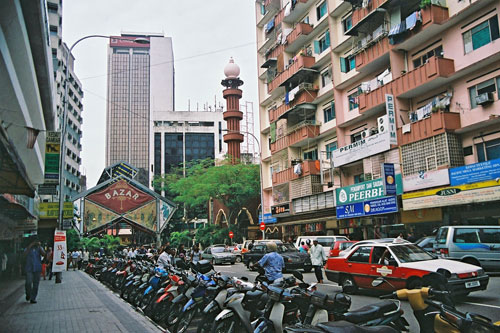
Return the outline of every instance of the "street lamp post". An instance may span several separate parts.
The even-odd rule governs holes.
[[[251,136],[256,142],[258,147],[259,155],[259,160],[260,182],[260,192],[261,208],[261,212],[262,220],[264,220],[264,210],[263,189],[263,182],[262,161],[262,153],[260,143],[256,136],[254,134],[246,131],[234,131],[226,129],[225,129],[221,131],[223,131],[233,133],[243,133]],[[262,230],[262,236],[264,240],[265,238],[265,232],[266,231]]]
[[[64,83],[65,87],[63,103],[64,104],[62,121],[61,132],[61,146],[60,150],[59,173],[59,207],[58,214],[59,224],[58,226],[61,231],[63,228],[63,214],[64,192],[63,176],[66,145],[66,141],[65,138],[66,134],[68,106],[69,102],[68,98],[69,86],[69,58],[75,46],[82,41],[91,38],[104,38],[108,39],[112,36],[102,35],[87,35],[74,42],[68,50],[65,56],[65,72]],[[116,39],[121,39],[141,44],[149,44],[149,40],[142,38],[131,39],[125,38],[118,38]],[[56,273],[56,284],[61,282],[61,272]]]

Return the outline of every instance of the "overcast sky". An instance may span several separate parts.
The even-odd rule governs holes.
[[[215,95],[218,101],[223,101],[221,81],[224,77],[223,70],[231,55],[241,69],[240,77],[244,81],[242,101],[253,101],[255,120],[255,134],[259,132],[258,112],[256,42],[254,1],[249,0],[63,0],[63,41],[70,46],[78,39],[89,34],[119,35],[123,32],[163,32],[165,36],[172,37],[175,63],[175,110],[187,110],[190,99],[192,111],[199,102],[200,111],[206,102],[213,104]],[[83,102],[82,173],[87,175],[87,188],[94,187],[105,165],[105,138],[106,106],[107,40],[94,38],[82,41],[72,50],[75,57],[75,71],[83,86],[85,96]]]

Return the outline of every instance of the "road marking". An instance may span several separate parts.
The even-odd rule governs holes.
[[[471,302],[462,302],[462,304],[467,304],[479,306],[483,306],[488,307],[500,309],[500,306],[493,305],[487,304],[483,304]]]

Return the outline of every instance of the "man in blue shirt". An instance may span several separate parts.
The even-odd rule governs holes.
[[[45,252],[40,245],[39,239],[35,239],[27,248],[24,253],[26,257],[26,264],[25,268],[26,274],[25,288],[26,294],[26,300],[33,304],[38,302],[36,300],[42,267],[41,260],[41,256],[45,256]]]
[[[267,245],[268,253],[262,257],[258,263],[265,271],[266,278],[272,283],[278,282],[277,280],[283,278],[282,271],[284,267],[284,261],[282,256],[277,253],[277,245],[273,242],[269,242]]]

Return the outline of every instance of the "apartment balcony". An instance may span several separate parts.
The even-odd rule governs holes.
[[[319,175],[320,173],[319,165],[319,161],[314,161],[308,160],[301,163],[302,165],[302,172],[299,176],[293,172],[293,167],[285,169],[285,170],[278,172],[272,174],[272,181],[274,186],[288,182],[292,180],[311,175]]]
[[[308,140],[316,138],[320,132],[320,126],[309,122],[304,122],[296,126],[288,131],[287,135],[278,139],[273,143],[271,143],[271,153],[273,154],[281,150],[291,146],[299,146],[304,143],[308,142]]]
[[[268,50],[265,52],[266,60],[267,61],[271,59],[277,59],[279,55],[283,53],[285,49],[285,45],[281,44],[280,44],[271,49],[270,51]]]
[[[301,105],[305,103],[312,103],[316,99],[317,95],[317,89],[312,88],[306,88],[300,91],[296,94],[294,99],[288,104],[283,104],[276,108],[269,111],[269,121],[272,122],[276,121],[288,112],[296,107]]]
[[[280,7],[280,0],[265,0],[264,5],[264,6],[266,9],[266,11],[269,11],[273,9],[279,9]]]
[[[407,37],[404,41],[393,46],[393,48],[408,50],[414,49],[417,46],[425,43],[431,39],[434,38],[446,29],[448,25],[443,25],[443,23],[447,22],[449,18],[449,12],[448,8],[435,5],[431,5],[421,10],[422,19],[422,23],[409,32]]]
[[[283,17],[282,21],[291,24],[297,21],[303,17],[306,13],[309,8],[313,3],[315,1],[311,0],[297,0],[295,5],[293,9],[291,9],[289,15],[285,16],[284,15],[285,8],[282,9]]]
[[[391,48],[387,36],[383,36],[383,37],[375,41],[370,43],[369,46],[360,51],[356,56],[356,70],[361,73],[371,73],[389,63],[389,52]]]
[[[432,112],[430,117],[411,123],[409,132],[403,133],[403,128],[399,128],[397,131],[399,144],[404,145],[426,139],[442,133],[454,131],[461,128],[460,114],[452,112],[443,112],[440,111],[436,112]]]
[[[448,77],[452,75],[455,71],[454,66],[454,61],[451,59],[431,57],[426,64],[411,71],[393,80],[387,84],[371,91],[360,95],[359,98],[359,112],[362,114],[370,114],[378,111],[384,108],[385,102],[385,94],[392,94],[396,97],[403,98],[411,98],[430,91],[444,85],[449,81]]]
[[[388,5],[392,0],[371,0],[366,8],[361,8],[361,0],[347,0],[356,7],[352,15],[352,28],[345,34],[352,35],[357,35],[359,30],[360,30],[360,26],[374,22],[380,22],[382,23],[384,19],[385,11],[376,9],[382,8]]]
[[[286,51],[291,53],[295,53],[302,48],[305,42],[308,38],[308,36],[314,29],[312,25],[305,23],[300,23],[295,26],[293,31],[287,36],[287,44]]]
[[[275,77],[268,85],[268,93],[270,93],[279,86],[302,70],[310,68],[314,66],[315,62],[315,58],[312,56],[308,56],[300,55],[294,63],[290,65],[282,72]]]

